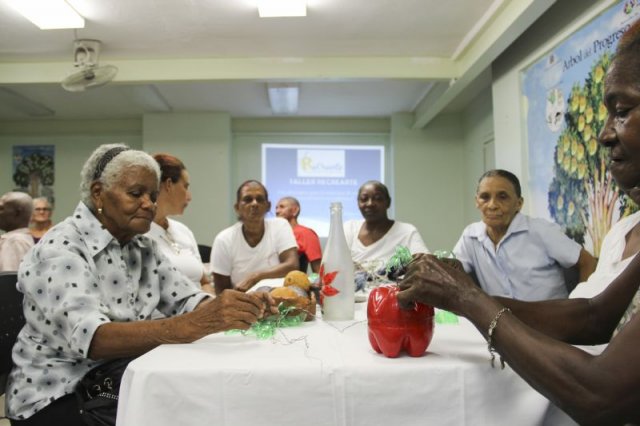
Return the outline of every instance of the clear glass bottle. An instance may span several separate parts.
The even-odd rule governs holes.
[[[330,208],[330,227],[328,239],[324,252],[321,264],[321,275],[320,280],[323,303],[323,320],[350,320],[354,319],[355,288],[353,263],[344,232],[342,217],[342,203],[333,201]]]

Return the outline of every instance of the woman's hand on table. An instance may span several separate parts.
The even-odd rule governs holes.
[[[233,290],[225,290],[214,299],[201,303],[195,312],[194,320],[201,326],[205,326],[208,330],[208,334],[235,329],[246,330],[254,323],[267,315],[279,313],[272,297],[267,292],[251,293],[245,293]]]
[[[428,254],[416,254],[407,268],[403,278],[398,284],[401,291],[397,295],[401,307],[409,308],[413,302],[419,302],[460,314],[464,311],[468,301],[473,300],[481,291],[475,284],[473,280],[461,267],[460,262],[456,261],[452,263],[450,258],[447,262],[439,261],[435,256]]]

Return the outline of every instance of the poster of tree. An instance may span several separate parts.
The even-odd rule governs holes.
[[[13,146],[13,180],[17,190],[29,193],[33,198],[40,197],[47,197],[52,204],[54,204],[54,194],[53,190],[55,165],[54,158],[55,149],[54,145],[26,145],[22,146]]]
[[[526,131],[529,159],[529,183],[533,216],[546,218],[560,224],[569,236],[581,243],[597,257],[605,234],[618,219],[636,208],[618,189],[606,167],[606,152],[598,145],[597,138],[605,122],[607,114],[603,102],[603,89],[604,77],[620,37],[630,24],[640,16],[640,0],[630,0],[617,2],[522,72],[522,91],[524,98],[526,118]]]

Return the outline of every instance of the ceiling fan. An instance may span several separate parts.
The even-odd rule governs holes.
[[[71,92],[80,92],[88,89],[102,86],[110,82],[117,74],[118,68],[112,65],[105,65],[99,66],[98,62],[101,45],[100,40],[80,39],[74,40],[74,67],[80,69],[65,78],[61,84],[64,89]]]

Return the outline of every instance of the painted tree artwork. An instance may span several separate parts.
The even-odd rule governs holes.
[[[24,146],[13,146],[13,179],[17,190],[23,191],[28,193],[33,197],[47,197],[52,203],[54,199],[53,190],[53,186],[55,178],[54,145],[24,145]]]
[[[608,116],[603,101],[604,81],[619,39],[632,22],[640,17],[640,2],[621,1],[606,9],[589,23],[575,32],[522,72],[522,87],[526,116],[526,130],[529,170],[529,195],[531,199],[531,214],[557,222],[568,235],[598,257],[605,235],[618,219],[636,210],[636,206],[620,191],[607,168],[608,152],[598,144],[598,137]]]
[[[613,224],[614,211],[618,209],[621,217],[638,208],[619,190],[606,166],[607,160],[606,150],[599,145],[597,138],[605,123],[607,112],[603,102],[604,77],[611,61],[611,57],[607,52],[593,64],[584,84],[574,84],[567,101],[566,125],[557,139],[554,158],[554,176],[549,188],[548,208],[553,219],[564,227],[566,233],[577,241],[583,244],[587,233],[593,243],[593,252],[599,254],[602,240]]]

